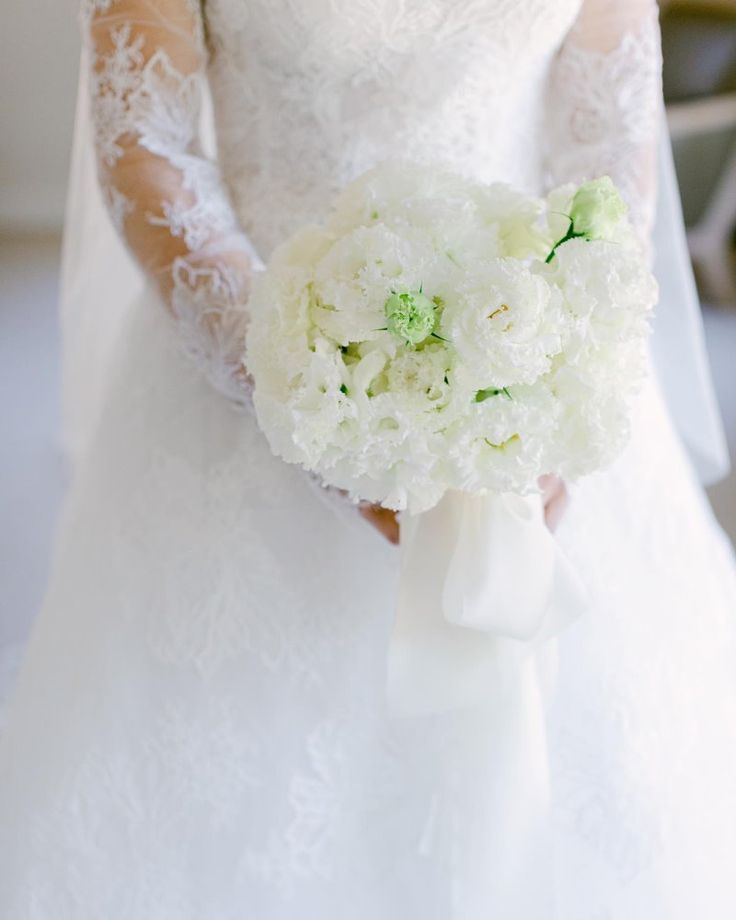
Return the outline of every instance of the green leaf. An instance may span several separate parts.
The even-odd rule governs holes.
[[[480,403],[488,399],[499,395],[503,395],[508,399],[512,399],[511,395],[507,388],[503,387],[504,388],[489,388],[480,390],[476,393],[474,401]]]

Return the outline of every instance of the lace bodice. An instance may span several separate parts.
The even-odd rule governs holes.
[[[392,157],[442,161],[458,171],[487,180],[499,179],[534,187],[541,183],[540,127],[545,96],[543,90],[553,57],[576,13],[580,0],[515,0],[363,0],[314,0],[308,3],[208,0],[206,10],[211,57],[210,70],[222,167],[238,213],[259,250],[266,255],[277,242],[301,224],[317,219],[339,188],[376,163]]]
[[[92,101],[100,175],[111,216],[142,265],[153,275],[178,321],[181,342],[218,388],[239,399],[245,377],[239,363],[247,321],[246,303],[254,249],[267,259],[274,246],[301,224],[320,219],[338,188],[381,160],[398,157],[439,162],[480,179],[509,181],[529,189],[608,172],[621,186],[645,234],[652,202],[654,141],[660,70],[655,0],[309,0],[205,0],[85,0],[83,17],[92,52]],[[214,102],[219,167],[202,155],[198,135],[205,76]]]

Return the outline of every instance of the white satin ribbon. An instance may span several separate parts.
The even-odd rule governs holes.
[[[401,523],[401,552],[397,612],[388,655],[388,704],[393,715],[408,716],[449,710],[497,700],[516,687],[521,661],[543,641],[556,635],[583,611],[586,597],[579,579],[545,525],[541,495],[522,497],[511,493],[477,495],[455,492],[446,494],[434,509],[416,516],[405,516]]]

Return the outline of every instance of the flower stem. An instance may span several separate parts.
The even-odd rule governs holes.
[[[566,242],[572,239],[584,236],[584,234],[574,232],[574,224],[571,218],[566,234],[555,243],[552,249],[545,259],[545,264],[549,264],[552,260],[558,247],[559,247]]]

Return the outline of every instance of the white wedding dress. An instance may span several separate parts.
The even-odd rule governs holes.
[[[545,681],[544,746],[528,747],[520,697],[506,699],[501,721],[493,704],[393,721],[385,712],[386,655],[394,610],[398,554],[347,505],[326,503],[300,470],[274,460],[247,409],[247,391],[234,370],[246,316],[246,270],[255,249],[264,259],[287,233],[322,214],[334,191],[375,162],[397,155],[445,162],[462,173],[529,186],[609,172],[625,191],[644,233],[649,222],[659,66],[656,15],[650,0],[208,0],[203,13],[193,0],[87,0],[82,17],[92,59],[90,82],[100,173],[113,220],[161,289],[146,288],[118,336],[102,410],[65,507],[47,599],[33,633],[0,744],[0,916],[5,920],[707,920],[733,920],[736,908],[736,576],[731,552],[712,516],[653,381],[637,404],[630,447],[612,468],[580,481],[557,537],[587,586],[589,609],[558,637],[556,678]],[[522,774],[544,773],[548,799],[506,834],[506,800]],[[221,174],[198,154],[195,138],[204,62],[214,103]],[[537,652],[547,673],[552,645]]]

